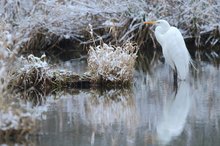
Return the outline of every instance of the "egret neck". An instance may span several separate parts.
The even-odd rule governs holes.
[[[164,34],[170,29],[170,27],[169,23],[165,22],[166,23],[162,23],[159,25],[156,24],[155,34],[156,38],[161,45],[164,43],[163,40],[164,42],[163,35]]]

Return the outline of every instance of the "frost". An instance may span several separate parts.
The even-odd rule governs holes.
[[[30,64],[29,65],[36,67],[44,67],[42,68],[47,67],[48,67],[48,65],[46,61],[42,61],[46,56],[44,53],[40,58],[36,57],[32,54],[31,53],[28,57],[28,60]]]
[[[71,37],[79,39],[83,42],[85,38],[84,34],[87,29],[89,23],[94,27],[94,30],[103,28],[107,28],[115,26],[121,29],[132,19],[134,20],[129,27],[127,31],[130,31],[143,25],[142,21],[146,20],[165,19],[175,26],[178,26],[181,30],[185,30],[184,33],[185,36],[191,36],[192,29],[198,28],[198,32],[207,31],[219,25],[220,17],[220,1],[216,0],[209,1],[203,0],[197,1],[199,0],[191,1],[193,0],[166,1],[162,0],[152,1],[147,1],[139,0],[135,1],[131,0],[112,0],[108,1],[96,0],[73,0],[75,1],[63,0],[60,1],[56,0],[30,0],[28,1],[24,0],[8,1],[4,0],[0,2],[0,12],[1,22],[0,30],[2,30],[9,33],[9,35],[6,34],[5,39],[7,39],[8,44],[15,43],[16,48],[23,44],[21,43],[26,42],[30,39],[32,31],[38,28],[43,28],[56,35],[67,39]],[[129,35],[127,35],[124,39],[129,39]],[[135,22],[138,25],[134,26]],[[126,31],[122,32],[126,34]]]
[[[34,67],[39,68],[45,68],[45,69],[49,68],[49,66],[47,62],[45,60],[46,56],[44,53],[40,58],[35,56],[32,54],[30,54],[27,58],[27,59],[22,56],[23,57],[18,58],[18,62],[21,64],[23,64],[23,67],[20,69],[19,70],[28,72],[28,71]]]
[[[17,129],[18,128],[19,118],[18,116],[14,116],[10,110],[8,113],[1,113],[1,116],[0,129],[5,130],[13,128]]]
[[[95,78],[99,78],[100,76],[103,80],[108,81],[116,82],[118,81],[122,82],[131,80],[133,76],[134,70],[134,66],[137,55],[136,56],[137,50],[137,48],[130,43],[128,43],[121,47],[117,47],[109,45],[108,45],[104,43],[103,45],[98,45],[100,46],[94,47],[90,46],[89,54],[88,63],[89,70],[92,76],[95,76]]]
[[[19,130],[19,128],[21,128],[26,125],[23,125],[25,123],[21,123],[25,121],[21,119],[28,118],[30,118],[30,122],[31,120],[33,118],[31,118],[31,114],[23,112],[14,112],[10,109],[6,112],[5,112],[1,110],[0,111],[0,116],[1,114],[0,121],[0,132],[1,130],[5,131],[13,129]],[[29,127],[28,126],[28,125],[25,126]],[[30,124],[32,123],[28,123]]]

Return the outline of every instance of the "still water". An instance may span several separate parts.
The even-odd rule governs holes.
[[[176,91],[173,85],[172,72],[167,65],[159,63],[152,66],[151,71],[146,73],[140,70],[135,72],[133,85],[131,89],[114,89],[105,91],[96,89],[82,90],[73,90],[48,97],[46,109],[38,107],[39,109],[44,109],[45,111],[41,113],[41,119],[38,123],[38,132],[31,144],[38,145],[49,145],[58,146],[62,145],[69,146],[75,145],[82,146],[154,146],[158,145],[179,146],[214,146],[220,145],[220,72],[218,68],[210,64],[203,63],[198,70],[191,73],[187,81],[180,82]]]

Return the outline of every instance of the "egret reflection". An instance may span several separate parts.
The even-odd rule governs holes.
[[[165,144],[169,143],[172,139],[180,135],[182,132],[184,128],[188,114],[190,109],[191,101],[190,91],[190,87],[188,82],[182,81],[184,82],[180,82],[177,92],[174,96],[174,98],[169,98],[172,100],[169,100],[165,103],[162,116],[157,127],[157,133],[159,140],[160,141],[164,144]]]

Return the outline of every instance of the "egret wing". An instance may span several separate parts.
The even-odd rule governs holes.
[[[182,35],[178,29],[174,27],[171,27],[164,35],[164,39],[166,38],[167,41],[163,43],[163,50],[164,56],[167,61],[167,63],[171,65],[171,67],[175,69],[176,68],[180,79],[185,79],[187,75],[189,70],[190,56],[185,44],[184,40]]]

